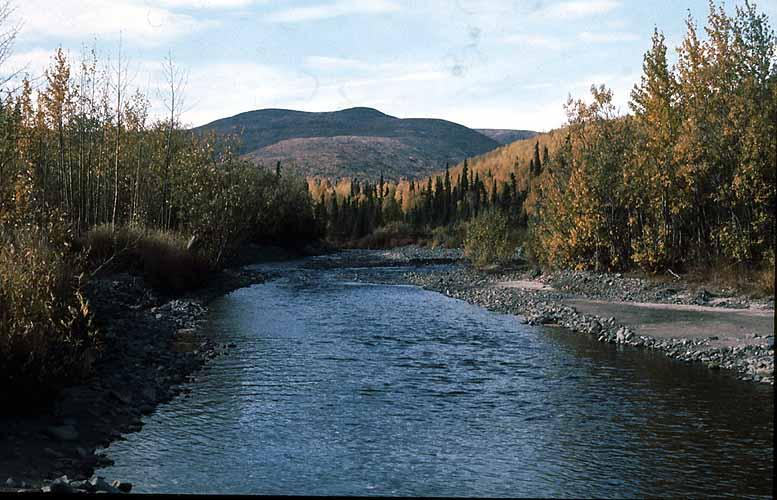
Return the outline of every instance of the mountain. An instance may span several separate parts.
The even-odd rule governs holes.
[[[509,144],[516,141],[528,139],[537,135],[538,132],[527,130],[499,129],[473,129],[484,135],[493,139],[503,145]]]
[[[453,165],[466,158],[485,153],[501,146],[497,140],[461,125],[441,119],[400,119],[371,108],[358,107],[332,112],[307,112],[279,109],[265,109],[247,112],[217,120],[193,130],[200,133],[212,131],[219,135],[238,134],[242,142],[240,153],[245,157],[268,166],[280,161],[287,166],[291,165],[300,173],[307,176],[376,178],[382,173],[388,179],[425,176],[443,169],[447,162]]]

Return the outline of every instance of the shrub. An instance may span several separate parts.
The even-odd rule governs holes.
[[[30,411],[43,405],[66,384],[82,378],[90,372],[98,347],[96,331],[92,328],[89,305],[81,293],[78,280],[73,276],[79,267],[65,241],[56,232],[30,225],[13,228],[3,227],[0,233],[0,379],[3,385],[0,391],[0,407],[2,412]]]
[[[140,273],[149,285],[166,292],[179,292],[203,286],[212,268],[206,257],[196,252],[187,249],[188,240],[179,233],[122,227],[112,231],[110,225],[102,225],[94,228],[88,232],[84,244],[87,250],[89,260],[92,266],[113,271],[124,271]]]
[[[437,227],[432,230],[431,247],[460,248],[464,245],[467,229],[466,223],[456,222],[455,224]]]
[[[357,240],[352,246],[359,248],[368,248],[372,249],[398,247],[416,243],[421,235],[412,225],[399,221],[393,221],[377,229],[372,233]]]
[[[507,264],[513,257],[517,247],[517,237],[513,234],[507,217],[499,211],[489,211],[480,214],[468,223],[464,243],[464,254],[476,268],[485,268],[490,266]]]

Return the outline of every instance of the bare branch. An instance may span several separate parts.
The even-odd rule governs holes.
[[[0,2],[0,68],[1,70],[11,55],[16,38],[21,28],[21,22],[13,22],[12,17],[15,11],[15,7],[8,0]],[[16,78],[24,69],[18,69],[9,74],[4,76],[0,76],[0,86],[4,86],[10,81]]]

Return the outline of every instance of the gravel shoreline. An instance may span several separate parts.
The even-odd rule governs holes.
[[[181,384],[194,378],[206,361],[227,352],[233,345],[219,345],[200,333],[198,326],[204,319],[209,301],[230,291],[264,281],[262,274],[245,270],[221,272],[207,288],[178,297],[159,296],[144,284],[141,278],[123,274],[92,280],[85,291],[95,314],[95,320],[102,335],[103,351],[95,366],[94,375],[83,383],[65,389],[46,412],[31,416],[0,416],[0,492],[117,493],[131,491],[132,485],[118,480],[110,482],[94,473],[97,468],[112,464],[111,460],[99,451],[113,441],[123,439],[122,435],[142,428],[141,418],[151,413],[160,403],[169,401],[183,391]]]
[[[664,283],[629,277],[616,273],[597,273],[582,271],[561,271],[543,275],[525,268],[493,273],[477,271],[463,264],[461,250],[440,250],[410,246],[381,252],[379,256],[386,261],[405,265],[444,262],[460,265],[455,269],[428,269],[421,272],[410,272],[388,278],[377,273],[363,273],[360,279],[414,285],[474,304],[496,312],[517,315],[523,322],[534,325],[558,325],[573,331],[590,335],[602,342],[622,344],[659,351],[672,358],[684,362],[700,362],[710,368],[727,370],[740,379],[774,385],[774,335],[756,336],[732,346],[721,345],[717,336],[703,338],[678,336],[670,338],[636,334],[633,328],[619,322],[617,318],[582,313],[563,301],[576,298],[642,303],[676,304],[715,307],[721,310],[735,308],[774,311],[774,297],[757,300],[723,290],[713,291],[688,285],[680,281]],[[498,287],[498,283],[516,281],[534,283],[537,288],[516,288]]]

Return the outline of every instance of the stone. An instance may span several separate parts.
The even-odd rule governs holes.
[[[11,477],[10,477],[6,480],[5,485],[9,488],[16,488],[17,486],[17,484],[15,480]]]
[[[69,494],[75,492],[68,479],[66,475],[62,475],[64,476],[59,477],[52,482],[49,487],[51,493]]]
[[[93,476],[87,481],[91,485],[94,492],[116,493],[119,491],[110,484],[101,476]]]
[[[120,480],[115,480],[112,482],[112,486],[120,491],[125,493],[129,493],[130,492],[132,488],[132,484],[128,482],[118,481]]]
[[[76,429],[71,425],[65,425],[61,426],[52,426],[48,427],[45,431],[46,434],[54,438],[64,441],[74,441],[78,439],[78,433]]]

